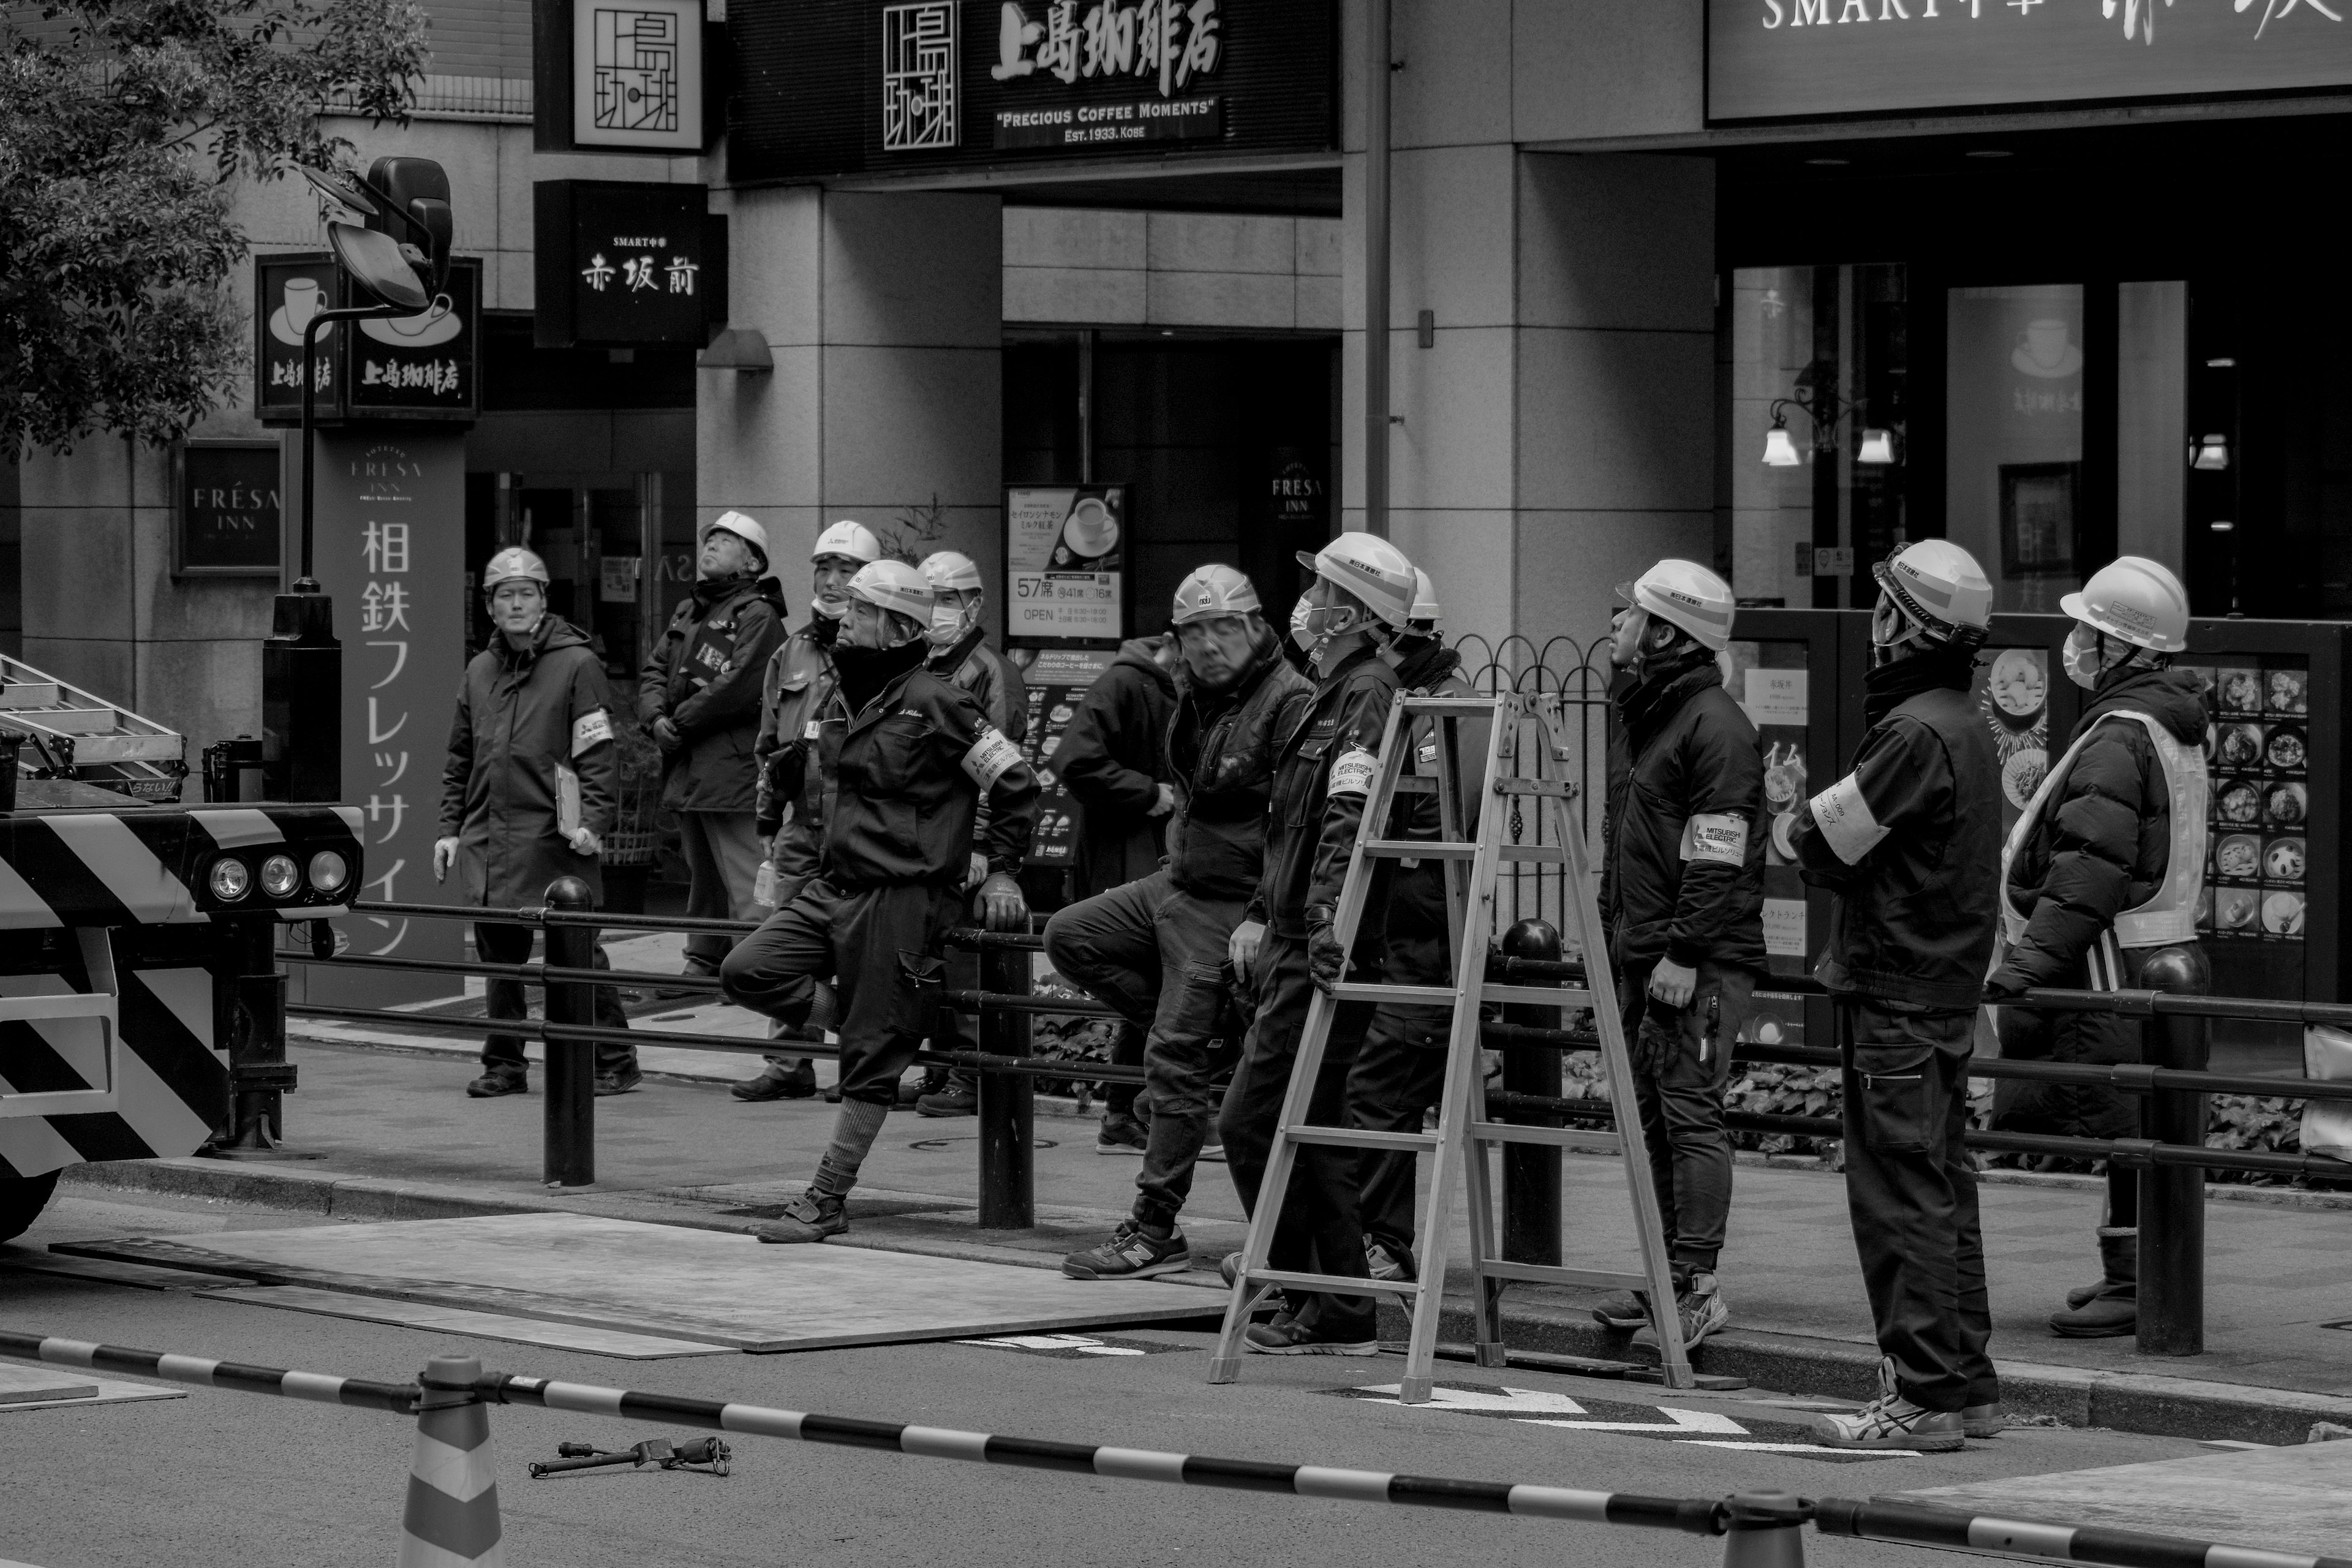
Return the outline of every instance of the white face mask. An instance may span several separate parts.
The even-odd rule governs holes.
[[[2064,671],[2070,680],[2086,690],[2095,689],[2103,675],[2101,640],[2096,630],[2079,621],[2070,632],[2063,648],[2063,663]]]
[[[931,613],[930,625],[925,635],[926,638],[933,647],[943,647],[951,646],[964,635],[968,628],[965,607],[956,605],[941,603],[934,605]]]
[[[819,596],[812,601],[812,608],[815,614],[827,619],[836,621],[844,620],[848,613],[847,600],[833,601]]]
[[[1302,596],[1295,605],[1290,622],[1290,635],[1293,641],[1302,651],[1310,650],[1317,638],[1308,629],[1309,606]]]

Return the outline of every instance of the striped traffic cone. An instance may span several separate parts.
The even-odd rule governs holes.
[[[419,1380],[425,1392],[419,1405],[417,1434],[405,1505],[398,1568],[505,1568],[505,1558],[487,1411],[475,1386],[482,1370],[475,1357],[434,1357]]]

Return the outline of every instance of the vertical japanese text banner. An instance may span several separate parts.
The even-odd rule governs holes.
[[[454,884],[437,888],[430,875],[447,738],[464,662],[464,435],[418,429],[394,433],[320,433],[315,529],[318,576],[334,602],[334,630],[342,646],[342,777],[345,801],[361,809],[366,863],[362,900],[390,902],[455,902]],[[339,921],[339,948],[356,953],[439,959],[463,958],[461,923],[355,915]],[[461,984],[443,975],[311,970],[308,995],[313,1001],[376,1005],[455,994]]]

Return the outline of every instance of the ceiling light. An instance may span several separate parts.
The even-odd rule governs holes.
[[[1999,159],[2007,158],[2012,155],[2009,151],[1997,149],[1978,149],[1969,151],[1965,153],[1967,157],[1979,159]]]
[[[2235,368],[2237,363],[2233,357],[2212,358],[2205,362],[2208,368]]]
[[[2192,468],[2206,471],[2225,471],[2230,466],[2228,437],[2221,433],[2210,433],[2190,447],[2190,465]]]
[[[1847,166],[1851,162],[1848,158],[1822,156],[1806,159],[1807,163],[1816,166],[1832,167]]]
[[[1793,444],[1784,422],[1776,422],[1769,432],[1762,461],[1767,465],[1779,468],[1801,466],[1802,459]]]
[[[2210,522],[2210,527],[2212,531],[2227,533],[2234,530],[2234,521],[2228,520],[2215,520]]]

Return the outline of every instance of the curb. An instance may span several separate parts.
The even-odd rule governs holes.
[[[661,1199],[589,1192],[567,1202],[491,1195],[463,1189],[268,1165],[191,1159],[86,1163],[64,1170],[62,1183],[74,1187],[154,1193],[247,1204],[348,1220],[416,1220],[532,1213],[583,1213],[728,1233],[747,1234],[757,1221],[699,1212]],[[1997,1361],[2005,1406],[2014,1415],[2049,1415],[2066,1425],[2151,1435],[2287,1446],[2304,1443],[2315,1420],[2352,1424],[2352,1397],[2170,1376]],[[1875,1394],[1879,1354],[1868,1344],[1752,1330],[1731,1330],[1709,1339],[1691,1357],[1695,1371],[1744,1378],[1751,1386],[1864,1401]],[[1629,1337],[1603,1330],[1580,1310],[1534,1301],[1505,1309],[1505,1325],[1513,1350],[1618,1362],[1629,1358]],[[844,1237],[827,1244],[1037,1268],[1058,1268],[1054,1256],[1020,1248],[914,1239]],[[1438,1332],[1441,1341],[1467,1342],[1475,1338],[1469,1300],[1448,1293]],[[1388,1341],[1406,1338],[1410,1321],[1398,1308],[1383,1305],[1378,1332]],[[1223,1292],[1213,1269],[1162,1279]]]

